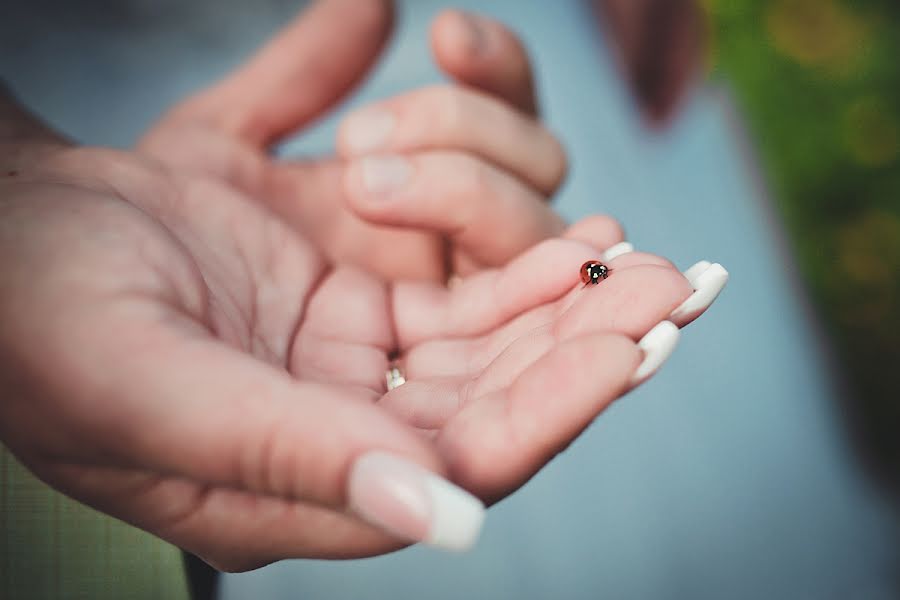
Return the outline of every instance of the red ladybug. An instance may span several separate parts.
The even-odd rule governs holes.
[[[580,272],[581,280],[586,284],[598,284],[601,280],[605,279],[609,276],[610,270],[606,265],[598,261],[591,260],[584,263],[581,267]]]

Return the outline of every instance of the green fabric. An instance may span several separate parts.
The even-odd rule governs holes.
[[[3,545],[0,560],[0,598],[13,600],[24,599],[164,599],[178,600],[190,598],[179,550],[142,531],[104,515],[54,491],[34,477],[4,448],[0,447],[0,529]]]
[[[855,391],[843,403],[858,438],[876,461],[892,477],[895,488],[900,493],[900,438],[897,434],[900,406],[900,229],[900,74],[896,64],[900,51],[900,2],[887,0],[705,0],[710,11],[714,66],[732,83],[763,160],[763,166],[791,236],[791,242],[814,304],[835,346],[840,371]]]

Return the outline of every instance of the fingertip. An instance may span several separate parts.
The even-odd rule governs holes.
[[[610,260],[609,266],[614,269],[623,269],[641,266],[650,265],[664,267],[677,273],[676,267],[669,260],[654,254],[638,251],[632,251],[630,252],[622,253]]]
[[[536,104],[530,62],[524,46],[516,35],[501,23],[476,14],[459,10],[449,9],[439,14],[431,24],[431,43],[432,51],[440,68],[456,80],[482,89],[487,92],[501,97],[530,114],[536,113]]]
[[[485,59],[490,47],[492,34],[485,20],[475,15],[456,9],[446,9],[435,18],[432,24],[430,34],[431,47],[439,65],[453,76],[464,76]]]
[[[584,218],[571,225],[564,233],[565,238],[579,241],[589,244],[599,250],[605,250],[625,240],[625,233],[621,224],[614,218],[604,215],[593,215]]]
[[[359,457],[353,466],[348,479],[349,506],[354,513],[373,525],[401,538],[413,541],[420,541],[445,550],[462,551],[469,549],[476,542],[484,520],[485,508],[480,500],[465,490],[416,462],[387,452],[373,451]]]
[[[705,312],[716,299],[728,282],[729,272],[719,263],[708,263],[705,269],[698,273],[703,266],[703,260],[691,269],[697,268],[694,273],[686,272],[685,277],[695,291],[671,312],[670,319],[680,327],[687,325]]]
[[[641,350],[643,357],[640,363],[635,370],[630,380],[630,386],[637,386],[653,375],[671,355],[674,351],[680,337],[680,329],[673,323],[665,319],[657,324],[638,341],[637,346]]]

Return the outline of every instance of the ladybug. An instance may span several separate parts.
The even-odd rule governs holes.
[[[598,261],[593,260],[585,262],[581,267],[580,272],[581,280],[586,284],[598,284],[601,280],[606,279],[609,275],[610,271],[609,267]]]

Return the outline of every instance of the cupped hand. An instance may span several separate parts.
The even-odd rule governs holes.
[[[450,274],[466,275],[484,267],[498,266],[539,241],[562,233],[565,224],[546,203],[566,175],[566,158],[560,142],[537,120],[537,105],[530,64],[522,43],[497,22],[459,12],[445,12],[435,20],[431,40],[436,62],[456,83],[428,87],[369,106],[349,116],[341,125],[337,141],[338,155],[287,160],[275,157],[272,148],[330,108],[361,79],[377,57],[391,29],[391,3],[386,0],[324,0],[316,3],[231,75],[173,108],[142,140],[138,150],[180,171],[214,178],[266,205],[309,239],[333,261],[356,264],[389,279],[422,279],[445,282]]]
[[[490,503],[514,491],[573,439],[610,402],[649,374],[671,349],[677,329],[662,322],[692,291],[689,281],[662,259],[634,252],[611,261],[612,275],[597,286],[583,287],[577,273],[582,262],[598,255],[592,244],[560,239],[546,241],[502,268],[482,270],[451,290],[431,283],[386,283],[362,268],[332,264],[314,246],[253,199],[210,177],[188,176],[133,155],[91,149],[45,148],[8,157],[0,185],[0,254],[4,276],[0,285],[0,342],[4,399],[0,406],[0,433],[5,444],[33,471],[60,490],[195,553],[224,570],[248,569],[286,557],[356,557],[386,552],[416,540],[458,549],[473,543],[483,514],[480,499]],[[409,382],[385,394],[384,373],[396,354]]]

